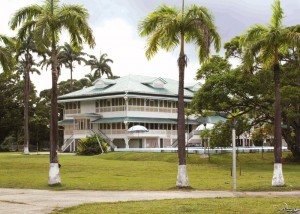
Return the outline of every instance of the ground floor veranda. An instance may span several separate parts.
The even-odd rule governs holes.
[[[80,139],[93,134],[98,133],[110,141],[115,149],[126,149],[143,148],[147,149],[156,148],[172,148],[177,147],[177,130],[151,130],[150,128],[149,132],[141,133],[129,133],[125,130],[113,130],[115,131],[107,130],[78,130],[66,131],[69,133],[65,133],[65,141],[64,145],[69,147],[66,151],[74,152]],[[186,146],[191,147],[207,147],[208,143],[207,139],[201,139],[199,131],[193,130],[188,133],[186,131]],[[253,146],[252,141],[248,138],[241,138],[236,140],[237,146],[244,147],[249,147]],[[68,143],[68,138],[70,140]]]
[[[60,125],[64,125],[64,144],[62,148],[63,151],[75,151],[79,140],[89,135],[97,133],[103,137],[113,148],[172,148],[177,147],[177,119],[157,118],[125,117],[121,117],[119,118],[103,118],[92,121],[88,118],[82,119],[73,119],[65,120]],[[194,120],[186,120],[186,124],[185,131],[186,135],[185,137],[187,146],[198,147],[208,147],[208,139],[201,139],[200,132],[195,129],[199,126],[199,122]],[[129,133],[128,129],[135,125],[141,125],[147,128],[149,132],[139,133]],[[252,146],[252,142],[250,140],[250,136],[243,136],[237,140],[237,146]]]

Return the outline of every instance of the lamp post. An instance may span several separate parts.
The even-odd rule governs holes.
[[[186,117],[187,121],[187,133],[186,142],[186,146],[187,150],[186,155],[188,158],[188,146],[189,134],[189,130],[188,117],[188,113],[187,115],[187,119]]]
[[[237,182],[236,179],[236,121],[234,117],[232,120],[232,168],[233,184],[233,191],[236,191]]]
[[[204,157],[207,158],[205,156],[207,144],[208,143],[206,137],[204,137]],[[204,125],[204,132],[206,132],[206,127],[207,123],[205,121],[203,125]]]

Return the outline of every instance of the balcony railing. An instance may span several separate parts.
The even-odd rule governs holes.
[[[133,111],[150,112],[155,112],[172,113],[177,113],[177,108],[158,107],[146,106],[135,106],[129,105],[128,107],[128,111]],[[109,112],[124,111],[126,110],[126,106],[111,106],[107,107],[96,107],[96,113],[105,112]]]
[[[105,112],[111,112],[124,111],[126,110],[126,106],[111,106],[107,107],[96,107],[96,113]]]
[[[77,114],[81,113],[81,109],[65,109],[64,112],[66,114]]]
[[[154,130],[150,129],[149,132],[136,134],[138,133],[131,134],[133,133],[128,133],[128,135],[135,136],[140,135],[138,136],[143,136],[148,135],[146,136],[157,135],[165,135],[169,137],[172,135],[175,136],[177,136],[177,130]],[[105,129],[100,131],[107,135],[122,135],[127,133],[127,130],[121,129]],[[65,130],[64,133],[66,135],[88,135],[93,134],[91,130]]]

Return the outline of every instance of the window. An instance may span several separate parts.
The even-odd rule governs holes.
[[[75,114],[80,113],[80,102],[68,102],[70,103],[66,103],[65,106],[65,114]]]
[[[75,126],[76,128],[74,129],[82,130],[86,130],[91,129],[91,126],[90,119],[76,119],[75,122]]]

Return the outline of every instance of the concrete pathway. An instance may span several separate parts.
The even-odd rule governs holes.
[[[134,201],[167,199],[184,198],[204,198],[227,197],[300,197],[300,191],[286,192],[241,192],[219,191],[83,191],[77,190],[59,191],[24,189],[14,189],[0,188],[0,214],[4,213],[15,214],[25,213],[28,214],[39,214],[50,213],[54,210],[79,205],[84,203],[103,202]]]

